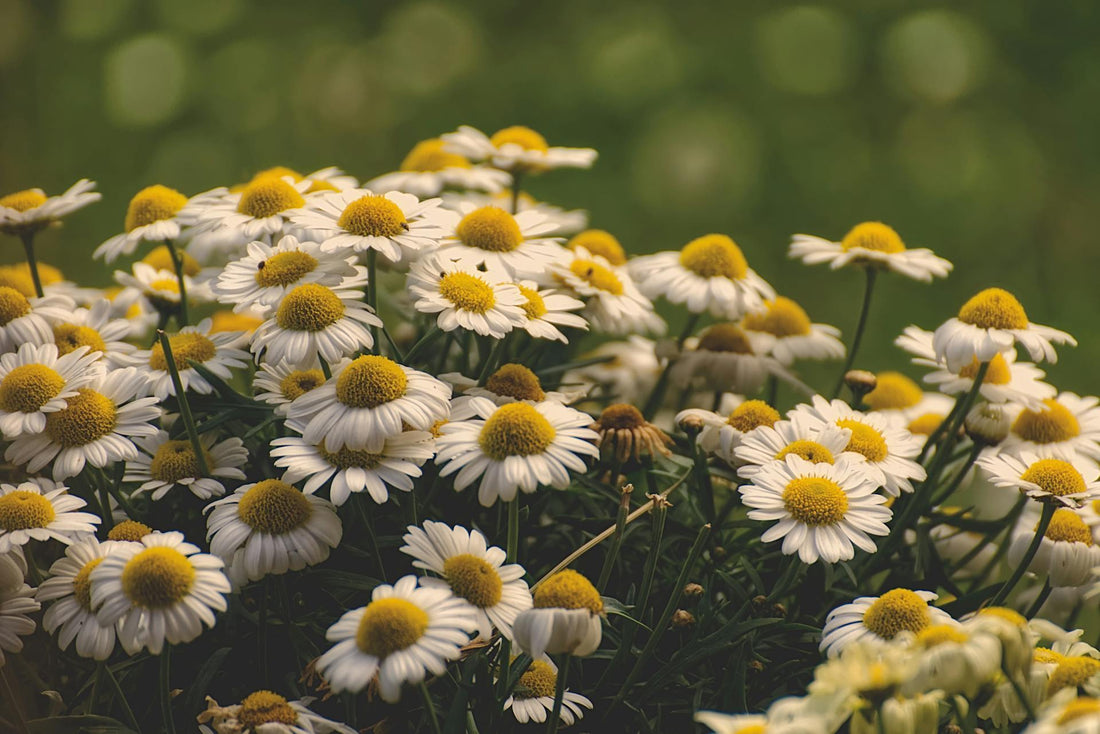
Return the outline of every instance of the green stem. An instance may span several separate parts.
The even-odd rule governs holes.
[[[876,716],[876,726],[878,734],[887,734],[884,717],[884,704],[880,704],[877,709]]]
[[[26,258],[32,279],[36,295],[39,299],[44,296],[44,292],[39,273],[33,245],[35,234],[33,231],[23,231],[20,235],[25,252]]]
[[[367,251],[367,263],[368,279],[366,295],[367,303],[373,313],[377,316],[378,312],[377,305],[377,261],[378,251],[372,248]],[[379,332],[377,326],[371,326],[370,331],[372,338],[372,353],[377,354],[380,352]]]
[[[427,333],[412,346],[408,353],[404,355],[403,364],[409,365],[413,364],[413,359],[418,356],[422,350],[432,342],[440,335],[444,333],[438,326],[438,324],[433,324]]]
[[[110,490],[109,483],[106,478],[105,474],[99,471],[98,476],[100,480],[99,493],[99,499],[101,507],[102,517],[102,524],[101,529],[109,533],[114,526],[110,503]],[[116,462],[115,467],[116,476],[126,465],[122,462]]]
[[[197,431],[192,413],[181,381],[168,336],[163,330],[158,330],[157,335],[160,341],[165,359],[174,388],[181,416],[195,456],[202,477],[209,477],[209,471],[199,435]]]
[[[178,324],[181,328],[189,323],[188,314],[187,294],[182,259],[175,247],[173,240],[164,240],[165,245],[168,250],[178,282],[179,292],[180,298],[179,309],[177,314]]]
[[[2,682],[6,697],[10,702],[20,726],[20,731],[26,733],[28,729],[25,716],[11,686],[6,673],[6,665],[0,668],[0,682]]]
[[[127,698],[114,673],[109,666],[105,666],[107,677],[113,688],[117,698],[121,703],[127,719],[127,722],[135,732],[139,731],[139,727],[137,719]]]
[[[510,204],[511,212],[513,216],[518,213],[518,208],[521,190],[521,184],[523,176],[521,171],[513,169],[512,174],[511,201]]]
[[[518,556],[519,518],[519,496],[507,503],[508,523],[507,527],[506,552],[506,563],[515,563]]]
[[[265,685],[269,684],[269,672],[267,641],[267,624],[269,601],[269,576],[265,576],[261,582],[260,600],[258,614],[257,643],[261,677]]]
[[[778,378],[773,374],[768,376],[766,384],[766,403],[774,408],[777,402],[779,383]],[[715,407],[714,411],[717,411],[717,407]]]
[[[643,415],[648,421],[652,418],[663,403],[668,387],[671,375],[671,369],[677,360],[670,356],[643,408]],[[681,350],[686,340],[693,332],[701,316],[699,313],[693,313],[688,318],[677,340],[677,352]]]
[[[362,494],[358,497],[354,498],[356,509],[363,523],[378,563],[381,581],[386,582],[386,573],[380,550],[366,503],[370,500],[366,494]]]
[[[1022,689],[1020,685],[1016,680],[1009,672],[1002,661],[1002,670],[1005,676],[1009,681],[1018,699],[1025,709],[1027,713],[1029,722],[1033,721],[1037,718],[1029,698]]]
[[[937,506],[941,504],[955,492],[961,484],[980,455],[984,447],[982,444],[976,443],[972,445],[966,460],[952,480],[946,490],[937,495],[932,502],[932,506]]]
[[[1046,501],[1043,505],[1042,513],[1033,538],[1027,550],[1011,576],[1000,589],[991,602],[991,606],[1001,606],[1027,570],[1039,548],[1056,509],[1055,504]]]
[[[1029,608],[1025,615],[1029,619],[1035,617],[1052,592],[1052,587],[1048,576],[1033,604]]]
[[[697,494],[706,521],[712,524],[716,523],[717,517],[714,494],[708,463],[708,456],[696,440],[692,440],[694,477]]]
[[[435,706],[430,693],[425,682],[421,681],[419,688],[423,698],[430,723],[433,734],[441,734],[441,728]]]
[[[573,656],[567,653],[563,655],[557,675],[554,700],[552,708],[547,724],[546,730],[547,734],[555,734],[560,723],[560,718],[562,705],[566,688],[566,681]]]
[[[505,339],[496,339],[483,365],[478,378],[478,386],[484,386],[487,380],[494,370],[495,366],[504,347]]]
[[[176,730],[171,704],[170,673],[170,662],[171,644],[166,644],[160,656],[160,700],[165,730],[170,734],[175,734]]]
[[[862,303],[855,332],[848,352],[845,364],[835,385],[832,396],[833,400],[838,397],[844,384],[844,377],[854,364],[860,346],[867,322],[875,283],[878,271],[875,267],[869,266],[865,268],[866,280]]]
[[[608,582],[621,546],[628,516],[630,511],[630,499],[633,489],[633,485],[627,484],[622,487],[616,523],[612,541],[604,561],[596,587],[601,592],[605,589]]]

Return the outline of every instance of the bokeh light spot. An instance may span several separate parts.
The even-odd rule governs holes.
[[[118,124],[130,127],[150,127],[171,119],[179,112],[186,95],[188,64],[186,49],[177,42],[160,34],[151,34],[131,39],[119,45],[107,58],[105,64],[105,96],[108,115]]]

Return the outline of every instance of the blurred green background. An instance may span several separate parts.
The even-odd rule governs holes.
[[[38,185],[56,194],[81,176],[97,179],[105,201],[74,216],[65,229],[41,236],[42,258],[80,280],[106,284],[109,270],[80,260],[121,227],[127,199],[142,186],[162,182],[189,194],[245,179],[258,169],[282,163],[304,172],[335,164],[364,179],[394,168],[413,143],[468,122],[489,132],[510,124],[530,124],[555,144],[596,147],[601,157],[592,172],[558,171],[530,183],[535,196],[590,211],[593,225],[611,230],[635,253],[674,248],[709,230],[728,233],[743,246],[753,266],[782,292],[804,303],[813,319],[852,329],[863,276],[804,267],[784,258],[790,233],[807,232],[837,239],[861,219],[880,219],[896,227],[910,246],[927,246],[956,263],[954,275],[932,286],[882,277],[862,366],[877,369],[904,364],[890,340],[909,322],[933,328],[975,291],[997,283],[1019,294],[1033,320],[1069,330],[1083,343],[1049,371],[1059,386],[1088,393],[1100,354],[1096,277],[1100,256],[1093,232],[1100,187],[1100,44],[1100,5],[1090,0],[1000,0],[931,4],[886,0],[807,4],[702,0],[526,3],[428,0],[308,3],[266,0],[0,0],[0,193]],[[17,261],[21,248],[9,239],[2,259]]]

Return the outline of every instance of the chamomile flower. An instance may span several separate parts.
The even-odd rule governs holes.
[[[100,518],[90,513],[77,511],[86,505],[84,499],[68,493],[68,488],[44,478],[39,478],[16,485],[0,484],[0,554],[6,553],[33,540],[38,541],[57,540],[66,545],[74,542],[82,536],[96,532],[94,527],[100,523]]]
[[[244,341],[245,337],[241,332],[227,332],[211,333],[211,319],[206,319],[193,326],[185,326],[178,332],[167,336],[171,352],[183,390],[203,394],[210,394],[215,388],[192,366],[192,362],[199,364],[217,377],[227,381],[232,379],[233,369],[245,367],[251,361],[248,353],[236,347]],[[133,356],[145,363],[144,371],[149,380],[149,391],[160,400],[176,394],[166,355],[159,339],[149,350],[136,352]]]
[[[735,323],[726,322],[711,325],[697,338],[685,342],[685,348],[671,369],[670,377],[674,384],[684,386],[694,382],[701,382],[707,389],[749,394],[757,392],[770,375],[789,377],[788,373],[775,358],[767,356],[768,346],[763,346],[759,340],[753,340]]]
[[[51,321],[63,320],[70,316],[75,306],[74,302],[66,296],[46,296],[42,298],[28,298],[17,290],[6,286],[0,286],[0,353],[16,351],[21,344],[46,344],[54,342],[54,338]]]
[[[557,666],[547,656],[533,661],[521,676],[513,693],[504,703],[505,710],[511,710],[518,723],[525,724],[532,722],[543,724],[553,712],[558,674]],[[583,717],[585,709],[593,709],[593,704],[587,697],[566,688],[562,700],[559,716],[563,726],[571,726]]]
[[[548,224],[554,226],[544,234],[555,236],[561,236],[581,230],[587,225],[588,219],[587,211],[581,210],[569,210],[538,200],[523,191],[514,200],[512,190],[508,188],[494,193],[463,192],[459,193],[446,193],[442,194],[443,207],[452,211],[460,211],[464,204],[478,207],[492,205],[513,213],[532,212],[544,217]],[[503,174],[506,178],[506,183],[511,183],[508,174]],[[513,200],[516,206],[513,212]],[[499,173],[494,169],[487,169]]]
[[[41,605],[34,598],[35,590],[25,583],[21,583],[13,587],[0,590],[0,667],[5,664],[4,651],[19,653],[23,648],[22,637],[32,634],[35,629],[35,622],[29,615],[39,612]]]
[[[559,327],[588,330],[588,323],[585,318],[573,312],[584,308],[583,302],[552,289],[541,289],[536,282],[527,280],[515,283],[525,300],[521,305],[525,318],[522,327],[531,337],[568,343],[568,339]]]
[[[759,426],[772,427],[781,420],[780,414],[771,406],[760,400],[747,400],[740,403],[729,413],[724,415],[716,412],[699,409],[689,409],[679,412],[675,417],[676,424],[685,430],[697,434],[696,441],[705,452],[715,455],[729,464],[736,465],[741,463],[735,453],[746,436]],[[810,428],[807,422],[797,418],[799,435]]]
[[[959,624],[932,624],[914,633],[901,631],[899,638],[909,643],[911,652],[917,659],[917,669],[903,688],[903,694],[916,695],[924,691],[938,689],[950,694],[961,693],[971,698],[975,697],[981,687],[988,683],[1000,672],[1002,647],[999,638],[981,626],[965,623]]]
[[[130,367],[112,371],[91,386],[79,388],[77,395],[67,399],[65,408],[47,415],[44,433],[20,436],[5,451],[5,458],[20,465],[26,464],[28,472],[37,472],[53,460],[53,478],[60,480],[79,474],[87,463],[100,468],[116,461],[135,459],[138,453],[132,439],[156,434],[157,430],[152,424],[161,414],[155,397],[136,397],[146,394],[148,380],[138,369]]]
[[[380,327],[382,322],[370,308],[362,303],[364,292],[340,287],[333,288],[315,283],[306,283],[295,287],[284,296],[273,314],[252,334],[251,347],[254,354],[269,362],[286,361],[292,365],[312,362],[319,358],[331,364],[358,350],[372,347],[374,342],[369,327]]]
[[[253,387],[254,399],[272,405],[276,414],[285,417],[292,401],[304,394],[322,385],[327,380],[316,359],[297,366],[282,360],[277,363],[261,362],[253,378]]]
[[[442,676],[448,662],[458,658],[476,624],[469,605],[446,589],[419,587],[415,576],[409,575],[400,579],[393,585],[382,584],[373,589],[370,604],[346,613],[327,630],[326,638],[335,644],[317,660],[316,668],[335,692],[359,692],[377,677],[379,692],[384,701],[395,703],[400,699],[402,684],[422,682],[426,673]]]
[[[36,599],[40,602],[52,602],[43,618],[43,628],[50,633],[58,632],[58,646],[65,651],[75,640],[75,650],[79,655],[97,660],[106,660],[114,650],[116,638],[115,624],[101,625],[91,604],[91,572],[108,556],[118,551],[124,542],[110,540],[101,542],[91,537],[83,541],[68,546],[63,557],[54,562],[49,571],[49,577],[37,588]]]
[[[306,494],[284,481],[276,479],[267,479],[257,483],[241,486],[231,495],[207,505],[207,538],[212,553],[226,561],[229,577],[238,585],[258,580],[269,574],[282,574],[323,562],[342,537],[342,525],[331,503],[315,495]]]
[[[535,588],[533,594],[533,607],[520,613],[517,617],[514,625],[515,641],[519,649],[539,660],[546,654],[570,654],[584,657],[590,655],[599,647],[602,637],[603,601],[599,593],[587,578],[570,568],[551,575]]]
[[[278,694],[268,690],[257,690],[245,697],[239,704],[223,707],[210,697],[206,697],[207,709],[197,716],[201,734],[215,734],[209,728],[201,725],[207,723],[212,724],[217,732],[230,732],[237,734],[357,734],[357,730],[349,726],[323,718],[307,708],[312,699],[308,698],[290,701]]]
[[[131,288],[147,300],[158,311],[170,311],[178,307],[181,299],[180,284],[175,272],[168,269],[159,269],[142,262],[137,262],[132,265],[132,272],[115,271],[114,278],[121,285],[127,288]],[[203,294],[190,276],[183,274],[183,282],[189,301]]]
[[[261,176],[254,179],[238,191],[215,189],[202,195],[182,210],[179,216],[194,222],[193,236],[187,250],[198,260],[205,263],[214,250],[234,252],[243,244],[284,233],[288,228],[291,214],[307,204],[304,196],[313,183],[305,179],[295,182],[291,176]]]
[[[1082,585],[1091,578],[1092,569],[1100,566],[1100,547],[1095,544],[1091,530],[1077,511],[1069,508],[1060,508],[1055,510],[1038,548],[1029,565],[1029,570],[1048,579],[1051,585],[1057,587],[1076,587]],[[1007,555],[1008,562],[1016,567],[1024,558],[1037,530],[1037,515],[1033,512],[1025,512],[1021,516],[1013,532]]]
[[[444,151],[457,153],[474,162],[487,161],[490,165],[503,170],[535,173],[556,168],[590,168],[597,157],[597,152],[589,148],[550,147],[542,135],[528,127],[522,126],[506,127],[489,136],[471,126],[460,126],[457,131],[443,135]]]
[[[846,450],[851,438],[851,430],[834,425],[817,423],[796,415],[792,420],[777,421],[771,425],[760,425],[745,433],[733,453],[739,464],[743,464],[738,471],[740,476],[750,478],[772,463],[784,461],[788,455],[794,455],[814,464],[834,464]],[[847,458],[853,462],[862,461],[862,455],[848,451]]]
[[[91,605],[101,626],[119,623],[118,636],[125,650],[131,654],[145,647],[154,655],[160,654],[166,641],[172,645],[187,642],[199,636],[203,626],[214,627],[216,612],[224,612],[227,607],[225,596],[232,588],[224,572],[222,560],[213,555],[201,553],[198,547],[185,541],[182,532],[149,533],[137,542],[123,544],[117,551],[105,557],[91,572]]]
[[[1030,451],[1021,451],[1017,454],[1002,452],[995,455],[984,455],[977,460],[977,465],[987,473],[992,484],[999,487],[1015,488],[1032,499],[1074,508],[1083,503],[1100,497],[1100,469],[1095,462],[1084,457],[1044,458]]]
[[[1023,734],[1097,734],[1100,730],[1100,698],[1085,696],[1066,696],[1055,700],[1041,710],[1037,719],[1023,730]]]
[[[955,400],[939,393],[927,393],[922,390],[919,384],[904,374],[896,371],[885,371],[875,374],[875,387],[861,398],[870,412],[888,417],[899,426],[906,427],[925,416],[933,415],[943,417],[947,415],[955,405]]]
[[[589,388],[598,388],[609,397],[624,402],[641,403],[650,392],[657,381],[662,370],[663,360],[657,356],[655,341],[638,335],[632,335],[622,341],[607,341],[592,351],[582,355],[581,359],[592,363],[569,371],[563,377],[562,385],[577,385],[585,388],[585,392],[590,392]]]
[[[593,420],[586,414],[551,401],[535,403],[516,402],[498,406],[488,399],[474,397],[468,404],[478,418],[447,423],[441,429],[443,435],[438,438],[436,462],[442,465],[440,476],[455,475],[454,488],[461,491],[475,482],[479,484],[478,499],[483,506],[490,506],[497,500],[514,501],[517,490],[532,494],[542,484],[564,489],[570,481],[570,472],[585,471],[584,456],[598,456],[598,450],[593,442],[599,436],[588,427]]]
[[[1039,406],[1020,408],[1013,414],[1010,430],[1000,450],[1010,453],[1033,452],[1041,455],[1071,459],[1078,454],[1100,461],[1100,399],[1094,396],[1082,397],[1070,392],[1062,392],[1055,398],[1044,399]]]
[[[1024,346],[1034,361],[1045,360],[1053,363],[1058,360],[1053,344],[1068,344],[1076,347],[1077,341],[1065,332],[1030,322],[1022,304],[1008,291],[998,288],[989,288],[972,297],[960,309],[957,316],[950,319],[935,330],[933,337],[933,347],[936,359],[944,361],[948,369],[957,372],[974,361],[988,362],[998,353],[1008,351],[1016,341]]]
[[[416,299],[414,308],[422,313],[437,314],[437,326],[446,333],[460,328],[476,332],[481,335],[500,339],[515,328],[525,326],[527,321],[524,308],[528,300],[514,284],[499,281],[486,273],[464,267],[459,263],[442,259],[434,255],[423,258],[414,265],[409,276],[409,291]]]
[[[471,605],[477,621],[478,637],[489,641],[494,628],[512,640],[512,626],[517,615],[532,606],[532,596],[523,578],[525,571],[519,564],[505,564],[506,552],[497,546],[489,547],[482,532],[426,520],[422,527],[409,526],[403,538],[405,544],[399,550],[413,558],[412,566],[437,573],[441,578],[422,577],[419,582],[422,587],[447,589]]]
[[[124,340],[132,334],[133,324],[125,319],[112,318],[112,303],[104,297],[91,303],[89,308],[77,308],[68,310],[63,318],[51,319],[55,343],[61,356],[85,346],[111,369],[132,364],[131,354],[137,349]]]
[[[533,404],[547,400],[565,404],[573,402],[583,395],[582,391],[563,392],[543,390],[541,382],[536,374],[521,364],[507,363],[495,370],[485,381],[485,385],[479,385],[477,381],[466,377],[458,373],[447,373],[440,375],[440,379],[450,384],[456,396],[452,402],[451,413],[451,420],[465,420],[475,415],[475,411],[469,407],[470,400],[475,397],[489,399],[498,406],[518,401],[527,402]]]
[[[552,273],[557,280],[587,304],[581,313],[596,329],[609,334],[628,334],[646,331],[660,333],[664,332],[664,322],[654,311],[653,303],[639,290],[626,269],[613,267],[603,256],[590,253],[585,248],[578,246],[572,250],[572,255],[554,265]]]
[[[167,431],[159,430],[155,435],[134,440],[141,452],[134,459],[127,461],[123,481],[142,483],[132,493],[150,492],[151,500],[159,500],[176,487],[185,488],[203,501],[226,493],[225,480],[245,480],[242,468],[248,460],[248,451],[239,437],[231,437],[218,443],[212,433],[201,433],[200,438],[207,474],[203,474],[191,442],[186,438],[171,440]]]
[[[936,593],[896,588],[878,597],[859,597],[851,603],[842,605],[832,610],[828,615],[823,629],[820,649],[831,657],[838,655],[844,648],[858,640],[867,639],[892,640],[902,631],[917,633],[931,625],[954,624],[950,614],[928,604],[938,598]]]
[[[398,170],[383,175],[366,182],[365,188],[375,191],[397,191],[406,192],[422,198],[437,196],[446,188],[471,189],[493,192],[499,191],[510,184],[510,177],[506,172],[484,166],[474,166],[465,156],[444,150],[445,144],[439,137],[418,142],[401,162]]]
[[[23,343],[17,351],[0,355],[0,430],[8,440],[26,434],[41,433],[46,427],[46,415],[65,408],[67,399],[77,395],[79,390],[101,379],[106,371],[98,361],[100,355],[84,347],[59,357],[56,345]]]
[[[915,280],[930,282],[935,277],[946,278],[954,265],[925,248],[908,249],[896,231],[881,222],[865,222],[854,226],[839,243],[811,235],[794,234],[788,255],[808,265],[828,263],[831,269],[838,269],[850,264],[859,266],[890,270]]]
[[[48,197],[42,189],[36,188],[11,193],[0,197],[0,232],[13,235],[36,232],[73,212],[99,200],[102,194],[92,191],[96,183],[82,178],[62,194]]]
[[[181,235],[181,226],[177,216],[188,203],[188,197],[172,188],[157,184],[141,189],[129,202],[124,222],[124,233],[111,237],[96,248],[93,254],[94,258],[102,257],[108,264],[121,255],[130,255],[143,242],[153,242],[176,241]]]
[[[498,273],[502,278],[542,280],[548,268],[561,257],[562,249],[555,238],[544,237],[556,227],[538,212],[528,211],[514,215],[499,207],[490,205],[480,207],[464,202],[459,209],[460,220],[454,226],[453,235],[441,241],[439,253],[442,258],[458,261],[467,267]]]
[[[674,442],[663,430],[647,420],[639,409],[633,405],[622,403],[612,403],[603,409],[591,427],[599,434],[596,443],[600,451],[601,460],[612,465],[626,466],[631,460],[638,463],[643,455],[651,457],[671,455],[670,447]]]
[[[842,359],[847,351],[840,337],[840,330],[833,326],[811,322],[804,309],[793,300],[782,296],[777,296],[769,300],[765,300],[759,309],[749,311],[743,318],[740,325],[750,339],[758,339],[758,335],[764,335],[766,339],[764,343],[770,354],[787,366],[799,359]]]

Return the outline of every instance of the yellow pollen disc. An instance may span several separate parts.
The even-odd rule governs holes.
[[[273,216],[283,211],[304,206],[305,202],[301,194],[291,185],[281,178],[266,177],[257,179],[245,186],[241,193],[237,209],[239,213],[255,218],[264,218]]]
[[[254,277],[257,284],[262,287],[286,286],[296,282],[319,266],[317,259],[307,253],[300,251],[289,251],[275,254],[270,258],[259,263]]]
[[[834,456],[826,447],[814,441],[808,440],[798,440],[789,444],[775,455],[775,459],[782,460],[793,454],[813,463],[821,463],[834,464]]]
[[[1058,459],[1042,459],[1032,463],[1021,476],[1021,480],[1038,485],[1043,491],[1056,496],[1064,496],[1084,492],[1086,488],[1085,480],[1080,473],[1071,463]]]
[[[1045,537],[1056,542],[1078,542],[1090,546],[1094,545],[1091,531],[1078,514],[1071,509],[1061,508],[1056,510],[1045,533]]]
[[[917,633],[916,642],[925,648],[931,648],[946,643],[956,643],[960,644],[966,642],[969,638],[960,628],[945,624],[939,624],[926,627]]]
[[[681,266],[702,278],[723,277],[733,280],[743,279],[748,272],[748,264],[740,248],[728,236],[719,234],[709,234],[692,241],[682,248],[679,259]]]
[[[340,320],[344,315],[346,308],[343,302],[336,293],[329,288],[313,283],[308,283],[296,287],[284,296],[276,312],[276,322],[280,328],[296,331],[307,331],[312,332],[321,331]]]
[[[174,265],[167,245],[159,245],[150,251],[141,261],[158,270],[165,270],[174,272]],[[185,251],[177,250],[183,272],[186,276],[193,277],[201,272],[201,264]]]
[[[840,244],[844,250],[858,248],[891,254],[903,252],[906,248],[898,233],[892,228],[880,222],[865,222],[857,225],[846,234]]]
[[[547,151],[549,146],[543,136],[529,127],[521,126],[510,126],[496,132],[490,138],[490,143],[498,148],[506,144],[516,145],[526,150]]]
[[[598,229],[591,229],[580,232],[570,239],[567,244],[568,249],[575,251],[578,247],[582,247],[590,253],[604,258],[612,265],[617,267],[627,264],[626,253],[619,240],[607,231]]]
[[[91,443],[111,433],[116,425],[117,409],[113,402],[106,396],[92,389],[80,388],[76,396],[68,398],[66,409],[46,414],[46,432],[53,441],[65,448],[75,448]]]
[[[0,286],[0,326],[5,326],[12,321],[25,315],[31,312],[31,307],[27,298],[17,290],[13,288],[4,286]]]
[[[1025,441],[1042,444],[1055,443],[1067,441],[1080,435],[1080,425],[1076,417],[1070,410],[1054,399],[1045,399],[1043,410],[1037,411],[1026,409],[1021,412],[1013,423],[1012,432]]]
[[[289,176],[296,183],[301,182],[304,178],[302,174],[295,170],[285,166],[276,166],[262,170],[256,173],[249,183],[265,179],[281,179]]]
[[[1063,657],[1063,659],[1048,678],[1047,691],[1047,697],[1066,687],[1080,687],[1090,680],[1093,676],[1100,672],[1100,660],[1083,656]]]
[[[68,323],[61,323],[53,327],[55,343],[61,356],[69,353],[82,346],[88,346],[91,351],[106,352],[106,344],[98,332],[94,328]]]
[[[60,394],[65,385],[65,379],[53,369],[43,364],[26,364],[14,368],[0,383],[0,409],[9,412],[34,413],[50,400]]]
[[[149,282],[148,287],[155,292],[170,293],[179,295],[179,286],[178,281],[175,276],[164,278],[159,278]]]
[[[1100,717],[1100,700],[1095,698],[1083,697],[1079,697],[1066,704],[1057,720],[1058,725],[1064,725],[1076,720],[1088,717]]]
[[[372,453],[365,450],[356,450],[343,446],[339,451],[333,452],[327,450],[323,441],[317,447],[318,452],[331,465],[341,470],[356,468],[361,469],[375,469],[385,457],[384,453]]]
[[[884,594],[871,605],[864,614],[863,621],[864,626],[881,638],[892,639],[901,631],[906,630],[915,633],[919,632],[930,624],[930,615],[927,603],[915,593],[906,589],[894,589]]]
[[[170,440],[162,444],[157,450],[151,462],[150,473],[154,480],[170,484],[186,478],[197,478],[201,476],[200,466],[190,442],[186,440]],[[214,463],[212,456],[203,448],[203,454],[207,467],[213,467]]]
[[[284,697],[267,690],[260,690],[249,695],[242,701],[235,718],[245,730],[252,730],[264,724],[275,723],[290,726],[296,724],[298,720],[298,714],[289,704]]]
[[[646,421],[642,413],[635,406],[624,403],[610,405],[602,411],[598,419],[600,426],[605,430],[627,430],[638,429],[645,425]]]
[[[448,558],[444,563],[443,574],[455,594],[477,607],[483,608],[495,606],[501,600],[503,583],[497,571],[483,558],[470,554],[461,554]]]
[[[746,727],[740,728],[732,734],[766,734],[766,725],[758,724],[753,724]]]
[[[356,644],[361,652],[383,659],[391,654],[412,647],[423,635],[429,627],[429,616],[425,611],[406,599],[395,597],[387,597],[372,601],[364,610],[356,634]]]
[[[176,367],[181,371],[191,368],[189,361],[203,363],[213,358],[216,353],[216,348],[213,342],[206,336],[195,332],[183,332],[169,336],[169,343]],[[159,340],[152,345],[149,361],[150,368],[161,371],[168,371],[167,360],[162,346]]]
[[[385,357],[374,355],[365,355],[357,358],[342,371],[336,381],[336,397],[342,403],[354,408],[375,408],[383,404],[397,399],[405,395],[408,379],[403,369],[395,362]]]
[[[263,319],[243,313],[235,313],[229,309],[215,311],[211,316],[210,333],[237,332],[252,332],[263,323]]]
[[[20,212],[24,212],[42,205],[48,200],[45,194],[41,189],[35,188],[16,192],[0,197],[0,207],[12,209]]]
[[[513,215],[498,207],[489,205],[479,208],[465,215],[456,227],[456,236],[466,246],[492,252],[510,252],[519,248],[524,240],[521,230]]]
[[[283,535],[305,524],[313,514],[312,506],[304,494],[293,486],[276,479],[268,479],[257,483],[245,493],[238,503],[238,516],[240,520],[258,532],[274,535]]]
[[[610,269],[594,261],[581,259],[574,259],[569,266],[572,273],[583,280],[596,289],[616,295],[623,295],[624,287],[620,278]]]
[[[152,532],[152,528],[142,523],[132,520],[124,520],[113,527],[108,533],[108,540],[127,541],[137,542],[147,535]]]
[[[765,311],[746,315],[742,323],[743,327],[748,330],[768,333],[780,338],[811,334],[811,322],[805,311],[794,301],[788,298],[780,296],[773,301],[765,301]]]
[[[545,315],[548,310],[542,297],[537,290],[517,283],[516,286],[527,300],[521,307],[522,307],[528,319],[534,320],[539,319]]]
[[[958,314],[958,320],[985,329],[1026,329],[1029,323],[1025,310],[1016,297],[1007,291],[999,288],[990,288],[980,292],[971,298],[963,305]]]
[[[754,354],[751,343],[747,335],[740,327],[733,323],[720,323],[708,327],[699,338],[697,349],[703,351],[744,354]]]
[[[945,416],[942,414],[930,412],[921,415],[915,418],[908,424],[907,429],[914,434],[929,436],[940,426]]]
[[[803,477],[791,480],[783,491],[782,498],[785,508],[794,520],[812,527],[835,525],[844,518],[848,508],[848,498],[843,489],[830,479],[819,477]]]
[[[292,401],[304,394],[322,385],[326,380],[323,373],[320,369],[312,369],[308,370],[297,370],[290,373],[280,381],[280,391],[285,398]]]
[[[603,604],[599,593],[587,578],[574,570],[566,569],[551,576],[534,590],[533,599],[534,608],[588,609],[592,612],[598,614],[603,612]]]
[[[25,530],[35,528],[45,528],[57,517],[51,501],[39,493],[27,490],[16,490],[0,496],[0,529],[7,531]]]
[[[393,237],[409,231],[408,223],[402,209],[395,203],[384,196],[371,194],[360,197],[347,205],[338,220],[337,225],[351,234],[364,237]]]
[[[475,313],[484,314],[495,306],[495,296],[493,288],[480,278],[474,275],[463,272],[454,272],[443,276],[439,282],[439,293],[459,309]]]
[[[982,384],[1004,385],[1010,383],[1012,375],[1010,367],[1002,354],[998,353],[991,360]],[[971,364],[965,366],[959,371],[959,376],[970,379],[975,379],[980,367],[978,360],[974,358]]]
[[[748,400],[737,406],[730,414],[727,419],[727,424],[739,431],[745,433],[760,426],[773,426],[775,422],[780,421],[780,414],[771,406],[760,400]]]
[[[159,546],[148,548],[135,555],[124,567],[121,578],[122,590],[133,605],[151,609],[170,607],[180,602],[190,592],[196,576],[195,570],[186,556],[172,548]]]
[[[24,268],[22,269],[14,265],[0,266],[0,286],[11,288],[17,291],[27,298],[34,297],[36,294],[34,287],[33,280],[28,269]]]
[[[1004,607],[985,607],[978,611],[978,615],[985,615],[1002,619],[1018,627],[1024,627],[1027,623],[1027,619],[1014,610]]]
[[[900,410],[916,406],[923,398],[923,391],[917,383],[908,377],[898,372],[886,371],[877,374],[877,386],[864,397],[864,401],[873,410]]]
[[[543,697],[550,698],[554,697],[556,688],[557,674],[550,664],[542,660],[534,660],[519,680],[519,688],[526,689],[528,698],[536,698]]]
[[[1065,660],[1065,656],[1055,652],[1048,648],[1038,647],[1034,650],[1033,659],[1035,662],[1051,664],[1058,664]]]
[[[557,433],[548,420],[533,407],[526,403],[511,403],[499,407],[486,421],[479,435],[479,445],[483,453],[494,460],[501,461],[511,456],[527,456],[541,454],[550,446]]]
[[[545,393],[537,376],[528,368],[522,365],[509,363],[502,366],[487,379],[485,388],[498,395],[509,397],[518,400],[531,400],[537,402],[545,400]]]
[[[849,419],[836,420],[836,425],[842,428],[850,429],[852,433],[851,438],[845,450],[861,454],[870,462],[880,462],[888,456],[888,446],[881,433],[872,427],[857,420]]]
[[[175,190],[158,184],[143,189],[132,198],[128,206],[124,225],[125,231],[129,232],[139,227],[148,225],[158,221],[172,218],[182,209],[187,202],[187,197]]]
[[[400,165],[400,171],[419,172],[435,172],[444,170],[448,168],[470,168],[471,164],[464,156],[444,150],[444,143],[439,137],[418,142],[406,156]]]
[[[73,592],[74,598],[82,609],[87,612],[92,612],[91,601],[91,581],[90,576],[95,567],[104,559],[96,558],[88,562],[78,571],[73,580]]]

